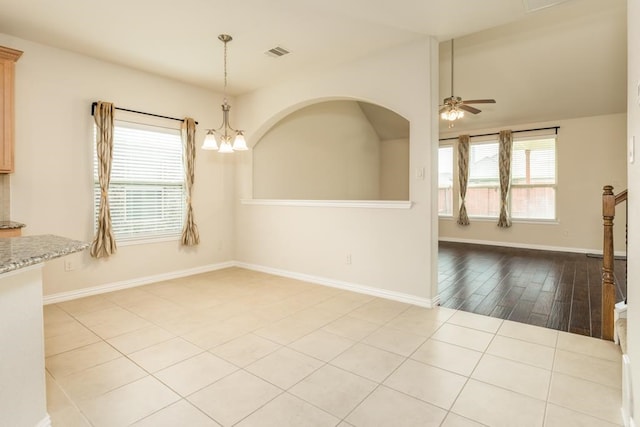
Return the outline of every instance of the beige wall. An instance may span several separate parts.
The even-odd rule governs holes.
[[[384,106],[407,118],[410,123],[410,170],[424,168],[427,172],[422,180],[411,173],[410,196],[413,203],[411,209],[375,209],[359,207],[309,207],[273,206],[238,204],[236,213],[237,259],[248,264],[330,279],[337,282],[361,285],[394,295],[410,295],[425,301],[437,293],[437,223],[431,197],[436,184],[435,165],[437,145],[437,115],[433,112],[437,105],[437,76],[438,54],[436,41],[428,39],[405,45],[314,75],[309,75],[251,93],[238,99],[239,122],[246,128],[251,146],[275,123],[292,111],[321,100],[340,99],[358,99]],[[253,194],[251,186],[252,161],[250,151],[238,165],[237,183],[240,199],[251,199]],[[346,254],[352,254],[352,264],[348,265],[345,261]]]
[[[640,152],[640,96],[637,88],[640,81],[640,29],[637,25],[640,20],[640,0],[628,0],[628,125],[627,129],[629,138],[635,138],[635,157],[634,162],[628,164],[629,199],[629,234],[627,294],[629,303],[627,336],[628,342],[628,353],[631,360],[631,366],[632,382],[635,393],[633,413],[636,426],[640,420],[640,335],[639,331],[640,319],[640,263],[637,262],[640,258],[640,160],[638,156]]]
[[[410,146],[409,139],[394,139],[392,140],[382,140],[380,152],[380,198],[383,200],[409,200],[409,152]]]
[[[263,136],[253,149],[253,189],[255,198],[266,199],[339,200],[377,200],[380,195],[380,139],[356,102],[333,101],[313,104],[292,113],[279,122]]]
[[[27,224],[24,235],[55,234],[85,241],[93,240],[92,180],[92,118],[90,114],[91,102],[98,100],[112,101],[118,106],[175,117],[191,116],[200,122],[196,138],[199,146],[204,136],[203,128],[219,125],[221,96],[207,90],[5,35],[0,35],[0,44],[24,51],[16,66],[16,171],[11,177],[11,218]],[[65,273],[62,260],[50,261],[44,269],[44,293],[49,294],[71,292],[99,285],[130,281],[149,276],[205,267],[218,262],[233,260],[234,219],[232,214],[234,189],[233,158],[198,150],[193,202],[202,240],[197,248],[181,249],[176,241],[120,247],[119,252],[107,260],[94,260],[86,253],[69,256],[76,270]]]
[[[627,187],[625,155],[626,149],[626,114],[611,115],[509,126],[513,129],[529,129],[550,126],[560,126],[557,141],[557,222],[548,223],[516,222],[508,229],[497,228],[496,221],[472,220],[468,227],[458,226],[454,219],[439,219],[439,239],[512,244],[516,246],[545,247],[549,248],[595,252],[602,250],[602,230],[601,203],[602,187],[610,183],[618,193]],[[625,215],[623,207],[615,222],[621,225],[616,228],[616,251],[625,251],[624,227]],[[496,131],[496,129],[483,129],[469,133],[483,134]],[[454,196],[454,217],[457,217],[457,201]],[[449,134],[440,137],[458,136]],[[453,194],[458,194],[456,186]]]

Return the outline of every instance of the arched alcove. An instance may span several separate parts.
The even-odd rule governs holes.
[[[356,100],[330,100],[305,106],[285,116],[271,127],[253,147],[253,199],[312,200],[409,200],[409,122],[397,113],[378,105]]]

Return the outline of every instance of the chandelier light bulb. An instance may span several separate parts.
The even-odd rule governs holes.
[[[443,120],[454,121],[458,119],[460,119],[464,117],[464,111],[456,108],[452,108],[448,110],[441,113],[441,117]]]
[[[205,150],[209,150],[216,151],[218,150],[218,147],[214,132],[212,130],[208,130],[201,148]]]
[[[229,141],[223,141],[220,146],[219,150],[219,153],[233,153],[234,150],[233,149]]]
[[[237,135],[236,136],[232,147],[234,151],[247,151],[248,147],[242,131],[237,131]]]

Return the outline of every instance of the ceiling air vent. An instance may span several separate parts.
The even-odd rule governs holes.
[[[290,51],[280,46],[277,46],[265,52],[266,55],[272,57],[276,58],[281,57],[290,53]]]

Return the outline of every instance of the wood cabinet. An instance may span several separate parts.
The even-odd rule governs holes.
[[[19,59],[23,52],[5,47],[0,46],[0,147],[0,173],[10,173],[14,171],[14,89],[15,62]]]

